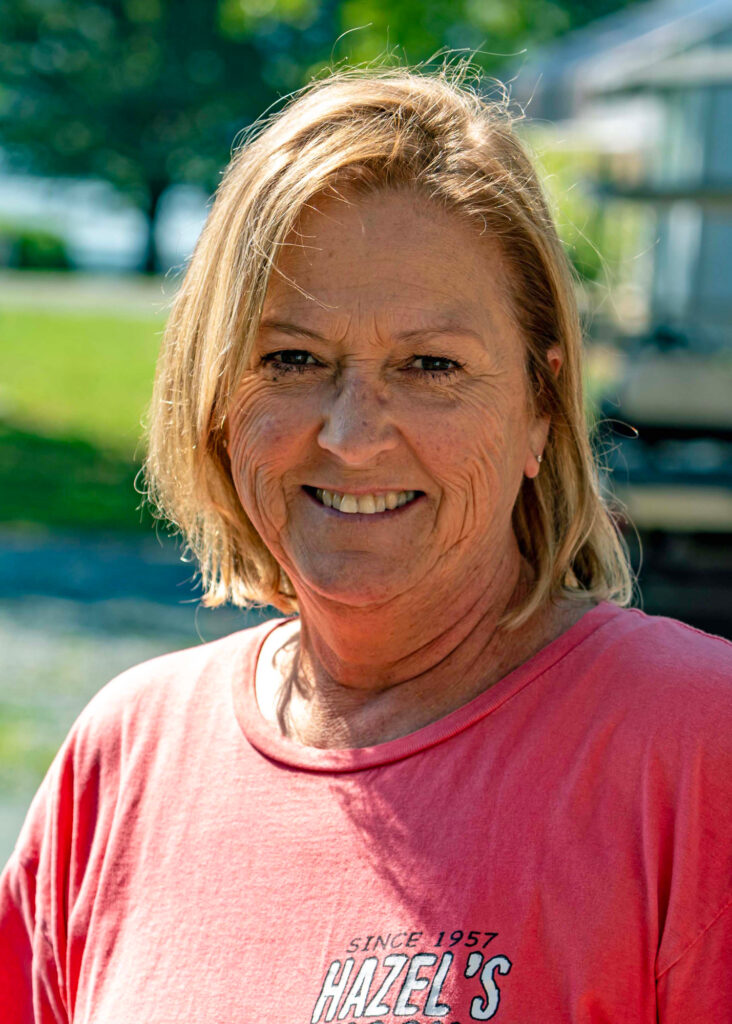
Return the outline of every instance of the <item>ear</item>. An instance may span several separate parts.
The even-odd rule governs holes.
[[[563,361],[563,354],[559,346],[553,346],[546,352],[546,358],[550,368],[555,378],[558,377]]]
[[[529,447],[524,468],[524,473],[527,478],[532,479],[538,475],[541,467],[539,456],[543,456],[546,445],[550,427],[550,416],[544,415],[535,418],[529,432]],[[546,360],[554,376],[558,377],[562,364],[563,358],[560,346],[554,346],[546,351]]]

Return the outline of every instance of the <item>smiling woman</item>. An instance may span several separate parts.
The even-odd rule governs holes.
[[[231,474],[241,506],[266,547],[290,579],[302,610],[313,592],[362,609],[404,596],[412,619],[430,620],[440,604],[460,593],[471,603],[478,597],[464,584],[476,562],[489,577],[514,574],[520,559],[512,529],[512,512],[523,477],[535,478],[547,439],[549,416],[533,411],[522,340],[505,301],[499,249],[454,216],[405,188],[349,198],[347,193],[309,205],[283,249],[269,288],[249,367],[241,374],[226,417]],[[547,355],[558,372],[562,354],[556,346]],[[307,348],[287,349],[296,333]],[[329,511],[317,492],[333,494]]]
[[[11,993],[10,1022],[233,1021],[487,1021],[651,1024],[718,1024],[731,1019],[729,826],[732,716],[729,644],[627,607],[632,586],[623,548],[600,492],[581,400],[581,333],[570,273],[529,158],[515,136],[507,106],[490,103],[455,77],[393,70],[344,72],[310,86],[253,134],[231,162],[170,318],[155,384],[147,465],[151,498],[180,529],[200,565],[209,604],[271,602],[289,616],[137,667],[109,684],[81,714],[39,792],[0,885],[0,989]]]
[[[310,88],[270,123],[257,126],[229,167],[172,314],[157,381],[148,463],[151,498],[164,515],[180,527],[201,568],[207,604],[263,602],[287,611],[297,611],[299,598],[287,571],[242,511],[223,444],[231,396],[246,372],[256,340],[279,327],[279,348],[296,338],[322,342],[345,328],[348,310],[339,308],[336,293],[311,294],[310,276],[358,273],[351,290],[369,286],[374,295],[388,282],[382,315],[395,321],[382,326],[416,355],[445,357],[437,339],[453,344],[456,374],[465,343],[485,347],[488,331],[514,331],[514,355],[524,361],[524,382],[538,411],[553,419],[543,474],[528,473],[513,508],[513,532],[534,581],[510,612],[517,625],[557,592],[629,603],[632,585],[623,548],[600,495],[586,427],[581,387],[581,335],[571,275],[534,170],[513,129],[506,103],[489,103],[470,90],[450,86],[447,76],[365,75],[352,70]],[[362,201],[365,234],[354,222],[348,247],[340,239],[339,221],[357,199]],[[274,315],[271,304],[289,279],[294,298]],[[310,256],[322,247],[321,261],[298,280]],[[445,286],[446,269],[461,277],[456,290]],[[403,236],[400,227],[410,216],[419,229]],[[422,351],[413,344],[430,337],[431,347]],[[400,220],[386,225],[385,206]],[[289,348],[288,365],[304,357]],[[421,250],[426,240],[432,246],[429,258]],[[478,301],[486,285],[491,300]],[[394,306],[401,288],[402,308]]]

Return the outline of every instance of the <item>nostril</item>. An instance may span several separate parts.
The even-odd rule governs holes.
[[[356,423],[345,424],[331,419],[323,425],[318,435],[318,443],[321,448],[334,454],[347,463],[361,463],[369,460],[381,452],[393,449],[397,442],[397,435],[389,422],[376,423],[359,419]]]

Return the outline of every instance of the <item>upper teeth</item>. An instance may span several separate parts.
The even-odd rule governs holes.
[[[401,506],[414,499],[416,495],[416,491],[394,491],[378,494],[357,495],[345,493],[340,493],[318,488],[314,491],[318,499],[328,507],[332,507],[344,513],[359,513],[372,514],[394,509]]]

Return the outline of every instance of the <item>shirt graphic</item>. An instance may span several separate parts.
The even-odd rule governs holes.
[[[496,951],[497,932],[459,929],[428,936],[420,931],[397,931],[351,938],[341,956],[333,959],[327,968],[310,1018],[311,1024],[334,1021],[369,1021],[376,1024],[380,1021],[410,1018],[404,1024],[416,1024],[431,1020],[460,1024],[467,1020],[483,1021],[495,1018],[501,1005],[501,979],[510,973],[512,962],[506,954]]]

